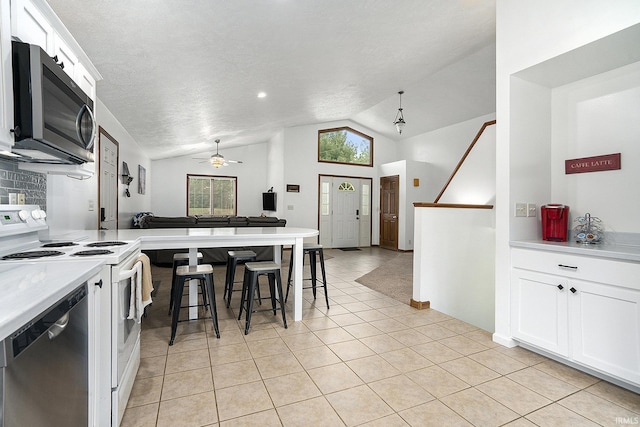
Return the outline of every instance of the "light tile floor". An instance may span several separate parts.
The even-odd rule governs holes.
[[[375,248],[354,252],[324,251],[333,258],[326,260],[331,308],[327,310],[320,291],[314,304],[310,290],[305,290],[303,322],[289,321],[289,329],[284,329],[279,315],[255,313],[248,336],[243,334],[244,323],[236,321],[239,295],[235,295],[231,310],[225,308],[222,299],[225,266],[215,266],[216,293],[221,338],[216,340],[210,319],[180,323],[175,345],[169,348],[170,320],[167,314],[171,269],[153,267],[153,278],[162,281],[155,300],[143,322],[141,366],[121,426],[450,426],[546,426],[639,425],[640,396],[521,348],[506,348],[492,342],[490,333],[433,310],[416,310],[353,281],[378,266],[395,253]]]

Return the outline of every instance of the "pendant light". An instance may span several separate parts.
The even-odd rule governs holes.
[[[402,134],[402,132],[406,124],[406,123],[403,116],[403,110],[401,102],[403,91],[399,91],[398,93],[400,98],[400,102],[398,111],[394,122],[393,123],[396,127],[397,130],[399,134]]]

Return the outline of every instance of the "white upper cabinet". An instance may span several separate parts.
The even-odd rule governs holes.
[[[10,4],[3,0],[0,4],[0,151],[10,151],[14,140],[13,135],[10,131],[13,127],[13,100],[12,77],[11,43],[10,24]]]
[[[26,43],[39,45],[50,57],[56,57],[59,64],[63,64],[63,69],[95,102],[96,96],[96,81],[102,78],[84,52],[45,0],[11,0],[11,35]]]
[[[38,7],[32,2],[28,0],[11,0],[12,10],[12,18],[11,23],[12,35],[26,43],[39,45],[49,54],[53,57],[54,47],[54,30],[52,25]]]
[[[58,64],[60,64],[64,71],[78,83],[75,79],[75,69],[79,62],[78,58],[72,50],[62,38],[56,32],[54,35],[54,57],[57,58]],[[86,94],[91,95],[90,92]]]

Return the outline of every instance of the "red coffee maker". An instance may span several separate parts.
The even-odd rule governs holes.
[[[541,207],[541,214],[542,236],[543,240],[560,242],[567,241],[568,233],[568,228],[569,206],[560,204],[546,204]]]

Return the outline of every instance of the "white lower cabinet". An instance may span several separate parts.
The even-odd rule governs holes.
[[[511,282],[512,310],[512,335],[516,338],[564,357],[568,356],[569,349],[568,332],[567,280],[546,274],[518,269],[513,269]]]
[[[517,340],[637,387],[640,386],[640,282],[640,263],[623,262],[625,268],[620,268],[621,261],[560,254],[518,248],[512,249],[511,314],[512,336]],[[597,274],[590,274],[595,263],[601,269]],[[609,283],[601,283],[608,277],[615,278]],[[599,281],[588,280],[590,276],[597,276]],[[624,270],[625,276],[618,279],[619,272]],[[611,274],[607,274],[606,268],[611,268]]]
[[[572,359],[582,364],[640,385],[640,291],[573,279],[570,283],[569,308],[572,345]]]
[[[88,281],[89,323],[89,419],[88,426],[109,426],[111,417],[111,329],[110,325],[111,309],[110,275],[108,267],[103,269],[99,275]]]

